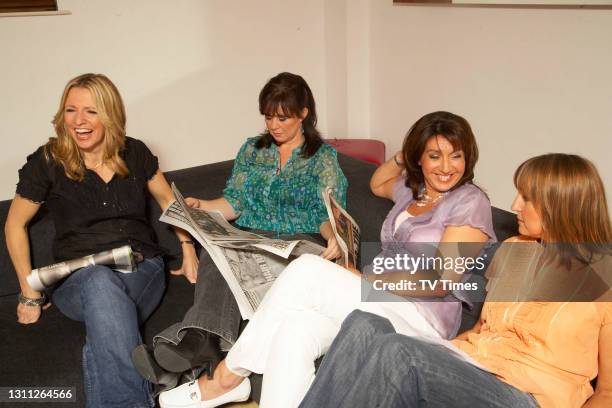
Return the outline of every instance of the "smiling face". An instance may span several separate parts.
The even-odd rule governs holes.
[[[543,229],[542,220],[532,201],[531,201],[519,191],[512,204],[512,208],[511,209],[517,213],[517,218],[519,226],[519,233],[526,236],[538,239],[542,238]]]
[[[275,115],[264,115],[266,127],[277,145],[287,144],[292,146],[296,146],[300,144],[304,141],[304,136],[301,129],[302,122],[302,118],[307,115],[308,109],[304,107],[301,117],[291,116],[285,116],[280,107]]]
[[[90,153],[98,153],[103,149],[104,135],[104,127],[99,118],[95,100],[88,89],[80,87],[73,87],[68,93],[64,107],[64,125],[70,135],[80,150]]]
[[[465,171],[465,158],[462,150],[456,150],[450,142],[444,136],[438,135],[429,138],[420,159],[419,164],[421,167],[427,192],[430,196],[435,197],[453,188],[461,179]]]

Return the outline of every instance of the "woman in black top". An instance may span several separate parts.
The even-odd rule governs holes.
[[[83,352],[84,382],[88,407],[154,407],[149,385],[135,370],[130,359],[130,351],[141,342],[138,326],[150,315],[161,299],[165,287],[164,264],[146,215],[146,197],[149,192],[163,209],[173,201],[171,189],[158,167],[157,159],[142,142],[125,136],[125,112],[122,100],[114,84],[103,75],[85,74],[73,79],[66,85],[54,123],[56,135],[29,157],[20,172],[16,195],[9,211],[5,228],[7,245],[21,288],[17,312],[18,321],[24,324],[35,323],[40,317],[45,295],[32,289],[25,280],[31,270],[27,225],[44,201],[52,216],[57,230],[52,250],[57,261],[72,259],[128,244],[145,257],[135,272],[123,274],[104,266],[91,266],[77,270],[58,286],[53,295],[53,301],[66,317],[85,322],[87,337]],[[175,230],[179,239],[188,243],[183,246],[183,263],[180,272],[189,275],[197,271],[197,257],[185,231]]]

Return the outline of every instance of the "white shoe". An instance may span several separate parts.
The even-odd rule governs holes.
[[[244,380],[236,387],[226,393],[219,396],[211,400],[201,401],[201,395],[197,380],[182,385],[169,391],[162,392],[159,397],[160,408],[212,408],[232,402],[241,402],[245,401],[249,398],[251,391],[251,386],[248,378],[244,378]]]

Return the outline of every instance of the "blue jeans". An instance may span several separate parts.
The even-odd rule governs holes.
[[[93,266],[80,269],[69,276],[53,294],[53,301],[62,313],[71,319],[84,322],[86,329],[86,341],[83,351],[83,364],[86,406],[90,408],[111,407],[149,408],[154,406],[149,383],[138,374],[131,361],[131,351],[138,345],[142,343],[138,327],[154,310],[162,297],[165,287],[164,264],[160,256],[145,260],[138,264],[137,271],[127,274],[116,272],[105,266]]]
[[[301,404],[301,408],[348,407],[352,408],[365,407],[428,407],[481,408],[498,407],[535,408],[540,406],[532,396],[513,387],[493,375],[459,359],[441,346],[434,345],[415,338],[397,334],[388,320],[366,312],[354,311],[346,319],[319,369],[315,380]]]

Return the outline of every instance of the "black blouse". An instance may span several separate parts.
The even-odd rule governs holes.
[[[158,255],[163,252],[156,243],[154,233],[149,223],[146,210],[148,189],[146,184],[158,170],[158,160],[141,141],[127,137],[124,150],[120,154],[129,170],[129,174],[125,177],[115,174],[109,182],[105,183],[94,171],[86,170],[84,180],[80,182],[71,180],[65,175],[64,168],[51,159],[46,160],[43,145],[27,158],[27,162],[19,171],[19,181],[17,185],[17,194],[24,198],[37,202],[46,202],[55,224],[56,235],[53,244],[53,253],[57,261],[72,259],[129,244],[133,250],[141,252],[146,258]]]

